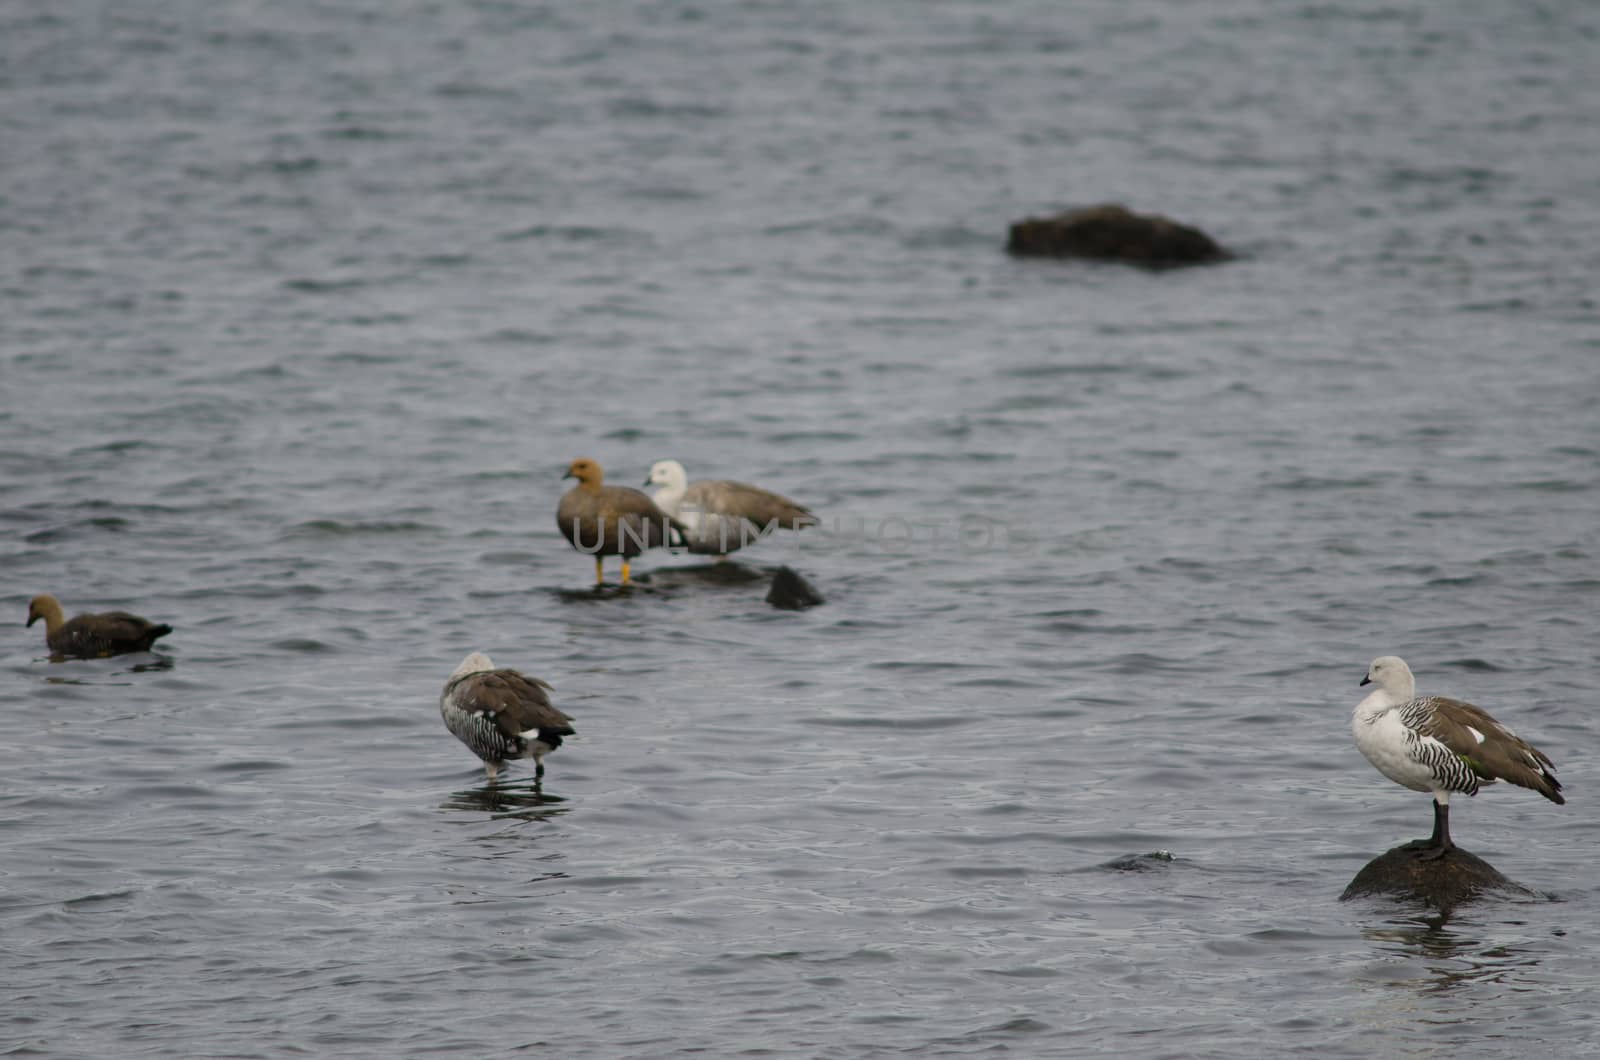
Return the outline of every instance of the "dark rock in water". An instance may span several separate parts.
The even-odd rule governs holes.
[[[1011,225],[1006,251],[1017,256],[1063,257],[1122,262],[1153,268],[1164,268],[1229,260],[1232,255],[1202,231],[1158,215],[1139,215],[1118,204],[1107,204],[1065,212],[1051,217],[1025,219]]]
[[[1373,895],[1388,895],[1419,900],[1445,912],[1486,892],[1498,891],[1522,894],[1532,893],[1504,876],[1486,861],[1460,848],[1454,848],[1438,859],[1424,860],[1416,849],[1400,846],[1389,850],[1364,866],[1341,895],[1341,900]]]
[[[1101,864],[1099,868],[1117,871],[1147,872],[1164,867],[1178,860],[1170,851],[1158,850],[1149,853],[1123,856]]]
[[[764,601],[777,608],[788,610],[801,610],[824,603],[824,598],[799,574],[787,566],[778,567],[774,575],[771,587]]]
[[[747,585],[752,582],[763,580],[767,577],[767,570],[758,567],[746,565],[732,560],[692,566],[665,568],[663,574],[669,572],[674,578],[684,581],[695,581],[714,585],[731,586]]]

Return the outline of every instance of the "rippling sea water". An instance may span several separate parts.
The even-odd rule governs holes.
[[[55,1056],[889,1056],[1594,1055],[1599,919],[1593,873],[1600,529],[1600,80],[1592,74],[1600,11],[1585,5],[879,3],[20,3],[0,11],[0,512],[11,636],[0,760],[0,1054]],[[1455,837],[1536,893],[1437,914],[1338,894],[1369,857],[1428,828],[1427,799],[1387,783],[1352,748],[1347,719],[1371,656],[1406,656],[1424,688],[1480,702],[1552,754],[1572,797],[1564,808],[1502,786],[1456,808]],[[562,470],[581,454],[633,485],[657,458],[774,487],[814,506],[825,527],[740,554],[746,581],[661,552],[641,559],[634,592],[589,592],[590,566],[554,530]],[[523,764],[497,789],[437,718],[439,687],[474,649],[548,679],[579,727],[535,792]],[[1109,199],[1199,224],[1241,255],[1232,265],[1174,273],[1008,260],[999,250],[1011,219]],[[158,655],[51,665],[25,601],[49,590],[73,610],[128,607],[177,627]],[[764,605],[765,576],[780,562],[802,571],[828,602],[801,614]]]

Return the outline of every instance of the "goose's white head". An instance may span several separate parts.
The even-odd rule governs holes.
[[[1414,697],[1415,687],[1414,676],[1405,661],[1396,656],[1383,656],[1373,660],[1366,675],[1360,685],[1375,684],[1392,698],[1400,702],[1407,701]]]
[[[493,670],[495,667],[487,653],[473,652],[465,657],[452,674],[451,679],[473,673]]]
[[[661,460],[652,465],[646,484],[657,486],[671,493],[680,493],[687,487],[687,477],[684,467],[677,460]]]

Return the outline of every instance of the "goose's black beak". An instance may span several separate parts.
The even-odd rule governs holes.
[[[1359,683],[1358,687],[1367,685],[1371,683],[1370,676],[1363,678]]]

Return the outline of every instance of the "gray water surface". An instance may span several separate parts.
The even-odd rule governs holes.
[[[20,3],[0,11],[0,507],[10,635],[0,788],[0,1054],[23,1056],[1137,1056],[1575,1056],[1600,1054],[1592,761],[1600,654],[1600,144],[1599,9],[1584,5],[878,3]],[[1425,690],[1477,701],[1552,755],[1571,798],[1564,808],[1504,785],[1454,805],[1455,838],[1537,895],[1485,900],[1451,915],[1338,894],[1368,858],[1429,828],[1427,798],[1386,782],[1355,751],[1347,725],[1368,661],[1403,654]],[[649,554],[633,592],[590,591],[592,565],[555,533],[561,471],[581,455],[636,485],[657,458],[775,488],[814,507],[825,525],[739,554],[750,581],[708,574],[698,557]],[[526,763],[496,789],[438,719],[439,688],[469,650],[548,679],[578,727],[536,792]],[[1110,199],[1200,225],[1241,255],[1228,266],[1169,273],[1005,258],[1005,225],[1025,215]],[[154,655],[52,665],[25,606],[40,591],[76,610],[128,608],[177,627]],[[778,563],[802,571],[828,603],[791,614],[761,600]]]

